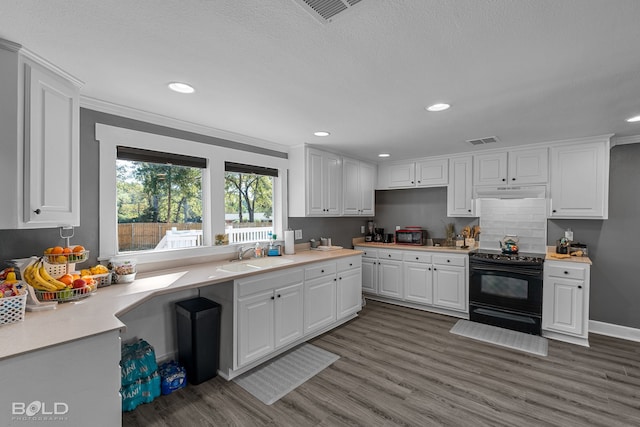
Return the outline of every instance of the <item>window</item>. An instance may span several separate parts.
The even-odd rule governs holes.
[[[117,146],[116,175],[117,233],[118,252],[176,249],[191,247],[202,246],[203,238],[202,172],[206,165],[206,159],[128,147]]]
[[[228,237],[230,243],[236,243],[268,240],[274,231],[274,178],[278,176],[277,169],[253,166],[229,162],[225,162],[225,233]]]

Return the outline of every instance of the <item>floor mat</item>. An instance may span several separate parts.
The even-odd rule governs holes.
[[[542,337],[484,324],[474,322],[466,320],[459,320],[450,331],[451,333],[478,340],[497,345],[530,353],[542,356],[547,356],[548,352],[548,344],[547,339]]]
[[[279,399],[323,370],[339,359],[339,356],[313,345],[306,343],[237,377],[233,381],[267,405],[271,405]]]

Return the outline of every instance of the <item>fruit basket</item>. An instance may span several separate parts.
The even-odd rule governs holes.
[[[0,325],[8,324],[23,321],[25,312],[27,293],[23,291],[24,292],[20,295],[9,297],[0,298]]]
[[[97,286],[95,284],[76,289],[70,288],[57,291],[46,291],[34,289],[37,298],[41,301],[55,301],[62,302],[78,300],[87,297],[96,292]]]
[[[89,276],[94,279],[98,288],[108,286],[112,284],[112,273],[109,272],[109,273],[93,275]]]
[[[45,251],[44,256],[44,260],[49,264],[58,265],[62,265],[78,263],[86,261],[88,259],[89,251],[85,250],[80,246],[83,249],[75,250],[78,246],[73,248],[75,249],[70,249],[72,252],[60,253],[56,250],[55,253]],[[65,250],[70,248],[64,248]]]

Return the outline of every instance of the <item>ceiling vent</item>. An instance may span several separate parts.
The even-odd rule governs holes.
[[[490,136],[492,137],[478,138],[480,139],[467,140],[467,142],[475,146],[480,145],[493,143],[498,142],[498,138],[494,136]]]
[[[363,0],[292,0],[298,4],[311,14],[315,19],[324,24],[332,22],[338,14],[342,14],[350,9],[355,5],[361,2]]]

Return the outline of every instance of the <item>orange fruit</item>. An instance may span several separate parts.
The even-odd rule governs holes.
[[[70,254],[72,252],[71,248],[67,247],[64,248],[62,253],[65,254]]]
[[[74,274],[72,275],[73,279],[74,280],[79,279],[82,277],[78,274]]]
[[[59,278],[58,279],[58,280],[68,286],[72,285],[74,279],[72,275],[70,274],[66,274]]]
[[[73,252],[75,253],[84,252],[85,250],[86,249],[82,246],[80,245],[73,247]]]
[[[56,254],[56,255],[64,253],[63,252],[63,248],[59,246],[58,246],[51,248],[51,254]]]

